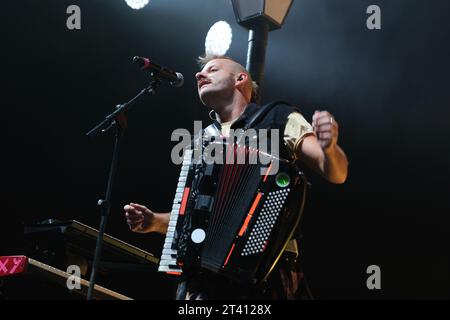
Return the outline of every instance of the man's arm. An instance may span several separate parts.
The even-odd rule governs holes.
[[[329,112],[324,111],[320,112],[316,111],[313,117],[313,126],[316,136],[312,135],[306,136],[296,149],[297,156],[307,165],[319,173],[330,182],[338,184],[344,183],[347,177],[348,171],[348,161],[344,152],[337,143],[338,139],[338,124]]]

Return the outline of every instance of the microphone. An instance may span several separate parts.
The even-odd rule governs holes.
[[[155,73],[155,75],[161,78],[168,80],[172,86],[177,87],[175,88],[181,87],[184,83],[184,78],[182,74],[168,69],[163,67],[159,65],[147,58],[143,57],[135,56],[132,61],[140,66],[142,70],[149,70]]]

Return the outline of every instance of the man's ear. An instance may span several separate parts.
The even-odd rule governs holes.
[[[249,79],[249,75],[243,72],[242,72],[240,73],[239,73],[235,83],[235,88],[239,88],[237,89],[250,101],[251,97],[251,91],[250,93],[246,92],[248,91],[248,86],[247,82]],[[250,95],[249,97],[246,96]]]
[[[242,81],[247,79],[248,78],[247,74],[243,73],[240,73],[237,79],[237,81]]]

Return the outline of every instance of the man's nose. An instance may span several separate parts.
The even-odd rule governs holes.
[[[207,77],[201,72],[197,72],[195,76],[198,82],[199,81],[203,79]]]

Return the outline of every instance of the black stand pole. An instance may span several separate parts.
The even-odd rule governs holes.
[[[125,113],[131,106],[145,95],[150,94],[155,94],[156,87],[159,83],[159,79],[153,78],[149,86],[144,89],[137,95],[128,102],[117,106],[115,111],[106,117],[103,121],[86,134],[89,136],[94,136],[101,132],[104,133],[112,128],[116,128],[115,140],[111,164],[107,186],[105,197],[105,199],[100,199],[97,204],[101,207],[101,218],[94,256],[93,262],[91,267],[90,282],[87,295],[87,300],[92,300],[98,267],[100,261],[103,242],[103,237],[105,232],[107,220],[110,214],[111,202],[111,198],[115,176],[117,171],[117,163],[118,163],[120,147],[125,130],[127,126]]]
[[[264,78],[264,71],[266,52],[268,41],[269,25],[265,22],[260,22],[254,26],[249,30],[248,49],[247,55],[246,68],[249,72],[253,79],[259,86],[258,94],[256,98],[257,105],[261,103],[261,98],[262,86]]]

